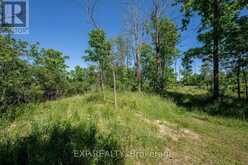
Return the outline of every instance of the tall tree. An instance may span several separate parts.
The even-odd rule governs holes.
[[[141,53],[142,61],[141,59],[142,65],[142,84],[144,88],[152,91],[156,90],[156,88],[157,82],[156,84],[157,78],[156,63],[156,59],[154,50],[152,46],[144,43],[141,48]]]
[[[176,45],[178,41],[179,37],[175,24],[165,17],[161,18],[153,15],[150,24],[150,26],[148,26],[148,31],[151,36],[154,45],[155,51],[156,60],[157,72],[157,80],[156,91],[162,94],[164,90],[165,86],[166,78],[166,69],[172,65],[172,63],[178,53],[178,50],[176,49]],[[157,10],[154,11],[158,12]]]
[[[151,17],[153,28],[153,32],[152,36],[154,45],[155,45],[156,61],[157,65],[158,83],[156,89],[157,87],[157,92],[163,92],[163,71],[162,66],[161,49],[161,38],[160,34],[161,32],[160,25],[160,21],[164,13],[164,12],[166,5],[166,0],[153,0],[152,3],[152,12]]]
[[[88,54],[84,57],[86,61],[96,62],[99,68],[100,75],[100,79],[101,89],[104,100],[105,100],[104,87],[104,73],[107,66],[108,68],[110,59],[111,51],[111,45],[109,41],[107,41],[106,36],[104,31],[100,29],[94,29],[96,30],[92,30],[89,34],[89,45],[90,47],[86,50],[86,54]]]
[[[241,0],[232,1],[218,0],[206,0],[202,1],[194,0],[177,0],[177,2],[182,4],[181,7],[182,12],[185,14],[185,19],[183,19],[183,24],[185,28],[188,25],[192,16],[194,12],[201,16],[201,26],[199,29],[199,33],[209,33],[208,37],[210,42],[203,42],[210,47],[211,44],[211,48],[213,63],[213,97],[218,99],[219,95],[219,61],[221,56],[220,47],[223,40],[224,35],[223,34],[225,27],[231,24],[236,16],[239,15],[240,11],[247,3]]]
[[[129,61],[129,52],[127,39],[122,35],[120,35],[118,36],[112,40],[112,44],[114,60],[114,63],[116,74],[117,79],[116,80],[118,84],[118,88],[121,89],[128,89],[129,85],[131,81],[129,78],[129,65],[127,61]]]
[[[35,81],[34,77],[32,75],[32,67],[24,58],[27,54],[27,43],[22,41],[17,41],[11,38],[11,36],[7,35],[6,36],[0,35],[0,111],[5,110],[13,105],[16,105],[20,103],[27,102],[32,99],[35,99],[29,93],[33,92],[32,88]]]
[[[141,63],[141,55],[140,48],[143,42],[144,30],[144,17],[142,14],[140,4],[141,4],[139,0],[133,0],[128,3],[128,7],[126,25],[126,30],[130,36],[132,45],[132,49],[135,55],[136,76],[137,84],[137,88],[140,93],[141,91],[141,82],[142,78]]]
[[[117,53],[115,53],[116,59],[116,65],[120,67],[125,67],[126,63],[126,60],[128,52],[128,44],[124,37],[121,35],[113,39],[113,49],[116,49],[113,51]]]
[[[247,43],[248,37],[247,31],[248,27],[248,18],[247,16],[243,16],[241,17],[237,17],[235,22],[231,25],[231,27],[226,30],[225,31],[225,36],[224,51],[226,55],[225,56],[225,62],[230,65],[226,65],[226,67],[230,68],[232,72],[236,75],[236,80],[235,84],[237,84],[237,94],[240,99],[241,97],[241,76],[242,72],[247,71],[244,66],[248,65],[247,61],[248,57],[248,41]],[[242,75],[245,76],[245,74]]]

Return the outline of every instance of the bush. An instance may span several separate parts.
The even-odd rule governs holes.
[[[124,158],[122,154],[115,155],[114,157],[110,155],[106,156],[98,157],[94,155],[90,155],[86,156],[80,155],[80,151],[87,151],[91,153],[102,150],[110,152],[116,150],[120,151],[121,148],[117,141],[113,137],[113,135],[105,136],[97,134],[97,130],[95,125],[82,125],[78,127],[74,128],[69,124],[55,124],[51,129],[47,130],[43,129],[43,130],[34,129],[34,131],[28,137],[24,137],[20,138],[14,142],[7,140],[0,144],[0,164],[7,165],[22,164],[29,165],[60,164],[72,165],[83,164],[81,165],[99,164],[103,165],[106,164],[110,165],[123,164]],[[77,155],[75,154],[77,151]]]

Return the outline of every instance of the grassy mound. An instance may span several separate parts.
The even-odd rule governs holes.
[[[169,164],[173,163],[186,164],[246,164],[248,161],[248,123],[240,120],[217,117],[213,117],[201,112],[190,112],[185,108],[176,104],[171,100],[148,94],[141,94],[128,92],[124,92],[118,95],[118,109],[114,109],[112,93],[107,91],[107,98],[104,102],[99,94],[95,93],[52,101],[39,104],[31,104],[24,107],[20,107],[15,114],[16,118],[7,117],[2,117],[0,123],[0,164],[14,164],[17,162],[29,162],[27,164],[44,164],[44,162],[49,162],[49,164]],[[86,157],[79,156],[81,150],[86,150],[91,153],[94,151],[120,151],[115,155],[99,156],[93,154]]]

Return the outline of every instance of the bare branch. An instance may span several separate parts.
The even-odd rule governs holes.
[[[136,76],[138,84],[138,90],[141,91],[141,81],[142,77],[141,64],[141,56],[140,49],[142,42],[143,44],[144,32],[145,31],[144,26],[145,18],[144,15],[142,13],[142,8],[141,4],[142,4],[140,0],[128,0],[127,3],[126,22],[125,20],[126,25],[125,26],[127,33],[130,37],[131,45],[132,45],[131,49],[133,50],[133,53],[135,56]]]
[[[98,0],[82,0],[84,1],[85,11],[88,21],[94,28],[99,28],[99,27],[96,21],[95,16],[96,8]]]
[[[167,5],[168,7],[169,0],[152,0],[153,7],[152,16],[158,18],[160,18],[165,14],[166,10]]]

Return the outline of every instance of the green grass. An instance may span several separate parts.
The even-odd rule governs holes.
[[[178,106],[183,107],[188,111],[194,111],[199,112],[199,111],[207,113],[210,115],[215,116],[219,116],[229,118],[234,118],[248,121],[248,103],[247,101],[243,99],[239,99],[230,95],[226,96],[222,96],[217,100],[213,100],[211,95],[207,90],[196,88],[198,87],[179,87],[175,88],[172,88],[168,90],[167,89],[166,96],[172,99]]]
[[[186,107],[178,105],[168,98],[162,98],[156,95],[127,92],[118,93],[118,109],[114,109],[112,93],[107,91],[107,98],[104,102],[99,95],[94,93],[37,104],[31,104],[17,109],[16,118],[6,116],[1,118],[0,125],[0,144],[3,146],[18,146],[20,139],[30,138],[38,134],[41,138],[35,139],[35,142],[28,140],[25,144],[32,149],[33,145],[39,143],[41,150],[47,151],[48,157],[42,157],[41,162],[50,158],[55,159],[61,156],[60,154],[54,156],[53,152],[59,152],[59,150],[47,149],[48,144],[54,144],[53,141],[59,141],[63,138],[61,145],[66,144],[65,147],[70,146],[68,150],[79,149],[93,145],[97,149],[120,150],[125,151],[126,157],[118,157],[118,160],[114,159],[104,159],[95,158],[91,160],[86,160],[87,164],[112,164],[123,164],[143,164],[170,164],[173,162],[180,164],[242,164],[246,165],[248,161],[248,123],[240,120],[222,117],[214,117],[202,112],[189,112]],[[154,152],[161,153],[169,153],[163,157],[157,156],[130,155],[134,150],[149,154]],[[95,131],[95,142],[82,143],[84,136],[89,137],[92,125]],[[81,165],[84,160],[76,160],[70,161]],[[195,95],[200,94],[205,91],[189,91]],[[77,132],[85,132],[78,135]],[[49,157],[50,153],[54,157]],[[4,160],[3,156],[0,160]],[[67,137],[70,134],[74,135]],[[60,161],[65,163],[65,160]]]

